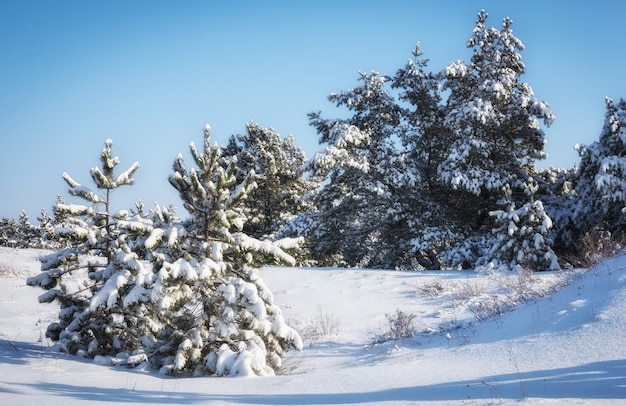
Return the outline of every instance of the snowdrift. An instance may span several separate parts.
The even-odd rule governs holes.
[[[269,267],[260,271],[288,322],[300,332],[306,345],[302,352],[288,354],[283,374],[275,377],[235,378],[166,378],[147,367],[130,370],[123,365],[104,366],[90,360],[49,351],[52,344],[44,336],[46,326],[56,318],[56,306],[36,302],[41,290],[27,287],[24,279],[39,272],[38,258],[44,251],[0,249],[0,404],[13,405],[63,404],[67,406],[115,404],[219,405],[412,404],[623,404],[626,400],[626,254],[608,259],[589,270],[523,275],[490,275],[465,272],[417,272]],[[398,312],[412,316],[414,337],[395,340],[389,335],[389,322]]]

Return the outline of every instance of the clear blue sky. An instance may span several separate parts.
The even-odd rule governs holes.
[[[251,119],[284,135],[292,134],[310,158],[318,149],[318,136],[308,124],[306,113],[321,110],[326,118],[341,115],[326,98],[329,93],[349,89],[357,84],[358,70],[391,74],[404,65],[419,40],[433,72],[460,58],[469,61],[472,52],[465,47],[479,11],[484,8],[489,14],[488,25],[500,27],[503,17],[512,17],[514,34],[527,46],[522,55],[528,71],[523,79],[531,85],[537,97],[550,103],[558,119],[547,131],[549,159],[540,166],[572,167],[579,162],[572,145],[596,140],[603,124],[604,97],[626,98],[625,2],[600,0],[591,2],[551,1],[373,1],[232,1],[0,0],[0,216],[15,217],[25,208],[33,224],[43,207],[50,213],[57,194],[74,203],[61,176],[64,171],[86,186],[92,186],[89,169],[99,164],[98,157],[107,137],[114,141],[113,150],[122,160],[122,169],[139,160],[134,185],[114,195],[116,208],[129,208],[140,198],[149,207],[174,203],[182,214],[182,205],[167,180],[174,159],[180,151],[186,158],[190,141],[201,142],[204,123],[211,123],[214,141],[224,145],[230,135],[243,132]]]

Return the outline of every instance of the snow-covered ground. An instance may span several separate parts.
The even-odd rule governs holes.
[[[477,274],[468,272],[411,272],[333,269],[267,268],[260,272],[290,324],[300,331],[306,344],[303,351],[288,356],[283,374],[273,377],[239,378],[167,378],[147,369],[100,366],[92,361],[49,351],[50,343],[44,337],[45,328],[56,317],[56,306],[36,302],[42,291],[25,285],[25,277],[39,273],[38,250],[0,249],[0,405],[157,405],[285,405],[364,404],[390,405],[419,404],[626,404],[626,254],[609,259],[590,270],[540,274],[527,277]],[[417,334],[414,338],[387,342],[389,323],[400,315],[413,315]]]

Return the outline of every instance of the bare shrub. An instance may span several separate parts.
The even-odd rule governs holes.
[[[382,334],[375,339],[376,342],[384,342],[394,340],[402,340],[411,338],[415,336],[417,332],[416,325],[416,315],[407,313],[397,309],[394,314],[386,314],[386,325]]]
[[[562,256],[562,259],[576,267],[589,268],[601,260],[616,255],[624,246],[626,239],[624,235],[615,235],[610,232],[595,226],[585,233],[577,242],[572,251]]]
[[[468,279],[468,280],[461,282],[456,283],[454,288],[453,295],[455,300],[460,301],[466,301],[475,298],[479,297],[485,294],[487,289],[485,282],[477,280],[472,280]]]
[[[4,262],[0,263],[0,277],[5,278],[17,278],[21,276],[21,274],[17,267],[15,265]]]
[[[277,375],[293,375],[301,373],[307,373],[306,369],[307,368],[303,369],[304,361],[300,355],[294,352],[289,352],[283,358],[281,366],[275,371]]]
[[[304,339],[311,341],[319,341],[325,338],[336,336],[339,331],[339,323],[335,320],[333,314],[325,313],[318,307],[316,315],[308,322],[301,334]]]
[[[500,316],[512,307],[511,303],[506,300],[501,298],[497,295],[487,295],[476,299],[467,305],[467,309],[478,321],[485,320],[493,317]]]
[[[430,297],[428,298],[436,299],[445,289],[442,281],[438,278],[431,281],[426,282],[416,286],[418,296],[425,297]]]
[[[503,275],[498,275],[494,277],[497,284],[508,291],[507,296],[512,303],[520,303],[525,302],[546,296],[558,289],[562,282],[563,276],[559,275],[557,280],[554,284],[548,285],[540,283],[536,283],[536,277],[533,271],[526,269],[522,269],[513,276]]]

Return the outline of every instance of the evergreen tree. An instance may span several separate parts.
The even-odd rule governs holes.
[[[323,186],[316,199],[319,215],[315,217],[312,232],[312,255],[322,263],[366,267],[394,267],[408,260],[405,254],[410,252],[407,221],[399,215],[402,211],[397,194],[403,183],[412,181],[412,175],[406,171],[405,157],[399,153],[395,144],[396,129],[400,123],[400,109],[387,87],[391,79],[374,71],[370,74],[360,73],[360,86],[344,92],[330,94],[329,100],[338,106],[347,108],[353,115],[347,119],[323,119],[320,113],[309,113],[310,123],[320,135],[320,142],[327,145],[312,159],[311,168]],[[397,237],[404,236],[402,240]]]
[[[553,248],[558,255],[566,254],[572,250],[575,236],[575,222],[573,216],[577,202],[574,186],[578,173],[578,168],[573,167],[568,169],[552,167],[538,171],[536,178],[538,189],[535,195],[537,199],[543,201],[545,211],[549,218],[552,219],[553,225],[549,232],[549,238],[553,243]]]
[[[520,267],[540,271],[554,271],[560,269],[557,257],[551,247],[552,243],[547,235],[552,226],[552,222],[545,212],[541,201],[537,200],[526,204],[517,210],[513,205],[507,210],[499,210],[490,214],[496,218],[496,227],[493,231],[497,238],[497,242],[493,248],[490,265],[504,265],[506,269],[516,269]]]
[[[317,200],[320,213],[314,219],[314,255],[329,262],[368,267],[407,266],[409,258],[423,267],[468,266],[495,253],[491,248],[499,237],[491,233],[497,221],[494,213],[534,204],[537,188],[535,161],[544,157],[545,138],[539,120],[548,125],[555,119],[548,106],[535,97],[529,85],[519,80],[525,69],[519,53],[524,47],[511,31],[512,20],[505,18],[501,30],[486,27],[487,14],[483,11],[478,16],[478,21],[467,46],[474,50],[471,65],[456,61],[439,74],[429,72],[419,43],[405,67],[398,70],[393,79],[375,73],[361,75],[361,85],[355,89],[331,95],[329,99],[352,113],[349,119],[324,120],[319,113],[310,114],[310,121],[321,136],[320,141],[327,145],[314,159],[311,166],[323,184]],[[399,91],[397,103],[386,87],[389,82]],[[402,142],[403,150],[396,143],[397,139]]]
[[[17,247],[19,242],[18,238],[19,234],[19,225],[17,221],[13,218],[3,217],[0,223],[0,241],[4,246]]]
[[[607,98],[605,120],[599,139],[588,146],[578,145],[577,149],[581,157],[579,169],[579,175],[575,187],[579,200],[574,215],[578,233],[583,233],[594,227],[613,233],[623,233],[626,225],[626,217],[624,213],[626,208],[626,101],[622,98],[616,105],[611,98]]]
[[[402,142],[406,164],[405,173],[410,174],[411,181],[398,186],[398,199],[403,208],[402,212],[410,229],[412,249],[415,260],[421,267],[428,269],[437,269],[448,261],[444,256],[459,239],[459,228],[447,214],[446,206],[448,202],[448,187],[439,180],[438,168],[448,154],[451,141],[452,132],[445,124],[445,108],[441,92],[443,76],[427,71],[428,59],[422,58],[423,53],[419,42],[406,65],[397,71],[391,87],[399,89],[399,100],[403,103],[400,111],[403,119],[403,125],[399,127],[399,136]]]
[[[48,326],[46,336],[57,342],[58,350],[91,357],[98,355],[112,355],[124,350],[131,351],[141,347],[137,324],[141,323],[143,307],[139,301],[128,303],[124,298],[128,292],[146,299],[145,295],[137,295],[136,279],[143,279],[148,272],[127,245],[130,233],[150,231],[149,225],[131,222],[126,211],[110,213],[111,193],[119,187],[134,184],[132,176],[139,165],[135,163],[128,169],[115,177],[114,172],[121,160],[111,154],[112,141],[107,139],[100,157],[102,169],[96,167],[91,170],[92,179],[100,193],[78,183],[65,172],[63,177],[69,187],[69,193],[82,199],[87,204],[57,204],[56,209],[66,217],[64,227],[59,227],[55,232],[68,236],[73,243],[71,247],[65,248],[41,258],[42,273],[27,280],[27,285],[40,287],[47,291],[38,298],[40,302],[58,302],[60,306],[59,321]]]
[[[31,224],[28,216],[25,210],[22,210],[19,217],[18,222],[18,231],[17,236],[18,244],[20,248],[26,248],[30,247],[35,243],[36,237],[36,228]]]
[[[264,128],[253,122],[246,124],[246,133],[242,135],[232,136],[224,149],[223,157],[235,156],[237,160],[237,179],[241,182],[250,171],[254,171],[257,188],[245,202],[248,219],[243,228],[243,232],[250,236],[261,239],[279,237],[289,232],[287,228],[296,217],[312,210],[311,195],[316,188],[316,183],[305,179],[305,169],[306,157],[302,149],[296,146],[292,135],[284,139],[272,128]]]
[[[437,74],[426,70],[429,59],[422,58],[423,52],[419,42],[404,68],[399,69],[393,79],[392,87],[399,89],[399,100],[405,102],[400,109],[405,124],[401,127],[400,137],[408,159],[419,179],[421,186],[436,195],[439,181],[437,170],[449,152],[452,132],[445,124],[445,111],[441,91],[443,78],[441,74]]]
[[[539,124],[540,119],[548,126],[555,118],[547,104],[537,99],[528,84],[521,81],[520,76],[526,71],[518,51],[524,50],[524,44],[511,32],[512,20],[504,18],[501,30],[486,27],[487,12],[481,11],[472,34],[467,45],[474,50],[470,66],[461,61],[454,62],[445,69],[444,89],[449,91],[446,108],[446,127],[453,131],[449,154],[439,166],[439,174],[444,182],[461,192],[458,199],[452,201],[463,216],[479,218],[478,226],[483,225],[488,211],[505,207],[511,202],[521,205],[525,204],[533,193],[534,162],[545,157],[544,149],[546,141]],[[478,197],[468,201],[473,196]]]
[[[223,158],[219,146],[210,144],[210,128],[207,124],[204,135],[204,148],[200,152],[192,142],[190,149],[196,168],[187,169],[181,155],[174,163],[174,172],[168,180],[177,191],[191,216],[177,232],[168,231],[152,237],[149,246],[152,251],[162,251],[155,258],[155,276],[150,296],[154,310],[149,318],[155,342],[150,346],[151,361],[167,374],[189,373],[197,376],[206,374],[225,375],[273,374],[281,365],[282,357],[289,348],[299,349],[302,345],[299,335],[285,323],[279,308],[273,302],[272,294],[259,276],[257,268],[261,265],[273,262],[293,264],[295,260],[269,241],[260,241],[241,232],[246,220],[244,201],[256,188],[254,171],[250,171],[239,183],[236,178],[237,158]]]
[[[54,230],[54,226],[53,221],[45,209],[42,209],[39,217],[37,218],[40,223],[38,228],[39,232],[39,246],[45,248],[53,248],[56,244],[56,236]]]
[[[509,211],[513,207],[526,207],[527,202],[532,204],[537,190],[535,161],[545,157],[544,149],[546,142],[539,120],[549,126],[555,118],[547,104],[535,98],[530,86],[519,79],[526,70],[519,52],[524,49],[523,43],[512,34],[512,20],[504,18],[501,30],[486,27],[487,12],[481,11],[467,46],[473,49],[471,64],[467,65],[460,60],[451,64],[444,71],[445,78],[443,88],[450,93],[446,102],[445,127],[452,131],[447,156],[438,166],[439,178],[450,190],[448,198],[451,212],[457,220],[464,224],[466,239],[477,253],[473,260],[478,260],[484,251],[475,247],[476,241],[484,240],[485,232],[493,228],[498,219],[488,214]],[[495,230],[504,230],[496,226]]]
[[[112,213],[110,209],[112,191],[124,185],[132,185],[134,181],[132,176],[139,166],[137,162],[133,163],[128,169],[117,176],[114,175],[114,170],[120,163],[119,158],[112,155],[112,140],[106,140],[105,147],[102,151],[100,158],[102,169],[95,167],[91,169],[90,173],[97,189],[104,192],[101,194],[83,186],[66,173],[63,174],[63,178],[69,187],[68,193],[83,200],[86,204],[81,205],[64,203],[59,197],[55,209],[55,217],[64,219],[57,231],[59,234],[66,235],[73,241],[83,245],[92,254],[106,258],[108,263],[113,262],[114,252],[117,247],[116,242],[119,236],[116,227],[119,219],[115,217],[117,213]],[[126,216],[127,212],[120,212],[119,215]]]

